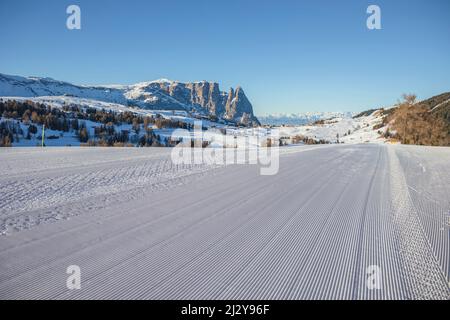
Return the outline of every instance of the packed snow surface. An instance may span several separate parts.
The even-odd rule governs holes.
[[[441,148],[365,144],[288,147],[281,150],[279,174],[262,177],[257,165],[172,165],[169,149],[145,148],[13,148],[0,150],[0,293],[0,299],[80,299],[84,298],[153,299],[448,299],[450,268],[450,148]],[[66,269],[71,264],[81,267],[81,290],[68,290]],[[367,286],[374,269],[378,274],[378,288]]]

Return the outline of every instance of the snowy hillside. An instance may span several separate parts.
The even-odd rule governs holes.
[[[34,97],[43,96],[71,96],[123,104],[127,105],[127,99],[125,98],[123,93],[124,87],[120,88],[77,86],[70,83],[55,80],[50,78],[28,77],[12,76],[0,74],[0,96]]]
[[[237,127],[232,123],[220,120],[216,122],[197,112],[158,110],[150,110],[95,100],[66,96],[44,96],[40,97],[0,97],[0,146],[40,146],[42,142],[42,136],[43,124],[46,124],[44,138],[45,146],[78,146],[82,145],[97,146],[145,146],[170,147],[181,141],[194,141],[214,147],[232,147],[241,146],[248,143],[245,137],[253,136],[254,138],[270,135],[270,129]],[[179,129],[185,129],[189,133],[181,135],[174,133]],[[264,139],[260,137],[260,141],[264,143]]]
[[[148,82],[138,83],[134,85],[115,85],[93,86],[79,86],[67,82],[59,81],[49,78],[12,76],[0,74],[0,96],[32,97],[51,96],[63,96],[74,97],[112,103],[120,104],[124,106],[133,105],[139,106],[145,108],[158,101],[167,102],[171,102],[180,108],[188,110],[192,106],[184,105],[164,93],[160,89],[161,86],[168,86],[173,82],[166,79],[162,79]]]
[[[106,110],[120,113],[127,112],[131,112],[138,115],[147,116],[154,116],[159,115],[167,119],[179,119],[188,122],[193,122],[197,118],[203,118],[202,114],[198,112],[189,112],[181,110],[151,110],[128,106],[122,104],[91,99],[68,96],[50,96],[28,97],[22,97],[18,96],[10,97],[0,96],[4,101],[13,100],[24,102],[25,101],[31,101],[58,108],[71,105],[102,110]]]
[[[383,143],[387,140],[382,137],[385,128],[381,127],[383,119],[380,111],[375,111],[369,115],[355,118],[343,118],[339,117],[328,120],[324,120],[323,124],[319,124],[299,126],[292,126],[280,127],[280,137],[286,137],[287,143],[293,143],[295,138],[304,137],[310,138],[316,140],[323,140],[330,143],[360,143]]]

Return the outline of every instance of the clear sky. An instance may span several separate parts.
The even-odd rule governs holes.
[[[126,84],[163,78],[184,81],[207,80],[220,82],[222,91],[241,84],[252,103],[257,115],[278,112],[328,111],[354,111],[392,104],[405,92],[416,93],[421,99],[450,90],[450,0],[444,0],[220,0],[110,0],[53,0],[0,0],[0,73],[28,76],[46,76],[79,84]],[[66,7],[75,3],[81,7],[81,30],[67,30],[66,25]],[[368,30],[366,26],[367,8],[371,3],[381,7],[382,30]]]

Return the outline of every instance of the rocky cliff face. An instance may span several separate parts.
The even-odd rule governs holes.
[[[260,125],[253,113],[253,108],[242,88],[230,89],[228,93],[221,91],[218,83],[205,81],[184,83],[164,79],[124,86],[120,85],[110,86],[79,86],[47,78],[31,77],[27,78],[0,74],[0,96],[16,96],[27,97],[68,95],[78,97],[116,103],[148,109],[163,110],[179,110],[196,111],[208,115],[213,115],[220,119],[232,121],[249,126]]]
[[[208,113],[224,119],[238,122],[247,125],[260,125],[253,113],[253,107],[240,86],[235,90],[231,87],[228,93],[220,91],[219,84],[214,82],[204,82],[183,83],[177,82],[172,82],[168,85],[161,84],[161,89],[166,91],[170,96],[185,105],[190,105],[197,109],[200,108],[205,109]]]
[[[243,124],[249,122],[247,121],[253,122],[255,118],[253,114],[253,108],[241,87],[237,87],[236,91],[230,89],[225,107],[225,113],[224,118],[229,119],[236,119],[237,116]]]

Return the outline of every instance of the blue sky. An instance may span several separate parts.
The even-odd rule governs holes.
[[[254,106],[256,114],[280,112],[327,111],[355,111],[394,103],[404,92],[412,92],[424,98],[450,90],[450,1],[446,0],[307,0],[188,0],[68,1],[62,0],[46,1],[0,0],[0,73],[20,75],[46,76],[79,84],[133,83],[161,78],[166,78],[183,81],[208,80],[220,82],[222,90],[241,85]],[[66,7],[74,3],[81,7],[82,30],[71,30],[66,29]],[[370,30],[366,29],[367,7],[371,4],[379,5],[382,13],[382,30]]]

